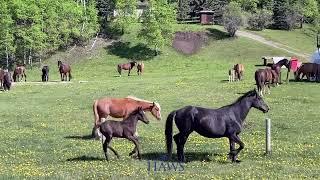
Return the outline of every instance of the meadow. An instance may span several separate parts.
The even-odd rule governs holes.
[[[193,133],[187,141],[185,149],[187,162],[182,171],[148,171],[148,163],[160,160],[166,151],[165,147],[164,126],[167,115],[173,110],[189,105],[217,108],[231,103],[244,93],[255,88],[254,71],[262,64],[261,57],[267,54],[271,56],[291,55],[245,38],[228,38],[224,32],[210,26],[178,26],[177,29],[206,30],[211,33],[208,45],[192,56],[180,55],[169,46],[164,48],[159,56],[145,59],[145,73],[141,76],[137,76],[135,70],[130,77],[118,77],[116,65],[121,62],[127,62],[127,58],[150,50],[140,46],[134,30],[122,38],[122,42],[128,42],[119,50],[108,47],[97,50],[94,55],[72,62],[73,74],[74,79],[69,83],[16,83],[10,92],[0,92],[0,179],[150,179],[251,179],[256,178],[271,179],[306,178],[317,179],[320,174],[320,162],[319,83],[291,82],[271,89],[271,93],[263,98],[270,108],[269,113],[265,114],[255,109],[251,110],[246,120],[245,127],[240,136],[246,147],[239,155],[240,163],[232,163],[226,158],[229,148],[228,139],[208,139]],[[92,104],[95,99],[105,96],[116,97],[124,97],[132,95],[140,98],[158,102],[161,106],[163,119],[159,122],[149,114],[150,124],[139,123],[138,128],[140,137],[142,160],[133,159],[128,156],[134,146],[131,142],[121,139],[113,139],[113,146],[119,153],[122,159],[118,160],[112,153],[110,162],[105,161],[100,141],[90,139],[93,122]],[[228,83],[228,69],[237,62],[245,65],[244,81]],[[272,122],[272,154],[265,157],[265,126],[264,121],[267,116]],[[60,52],[46,61],[50,66],[50,81],[60,81],[56,62],[64,52]],[[28,69],[28,82],[40,82],[40,68]],[[174,144],[174,156],[176,150]]]

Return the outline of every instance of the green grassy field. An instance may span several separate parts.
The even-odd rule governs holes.
[[[316,49],[316,32],[312,26],[310,25],[304,25],[304,28],[300,29],[295,29],[291,31],[275,30],[270,29],[266,29],[262,31],[249,31],[251,32],[262,36],[269,40],[282,44],[287,48],[290,50],[306,53],[307,55],[311,55]]]
[[[10,92],[0,92],[0,126],[2,130],[0,134],[0,179],[19,179],[23,178],[40,179],[165,179],[233,179],[262,178],[266,179],[311,178],[318,178],[320,174],[320,158],[319,89],[319,83],[293,82],[271,89],[271,95],[266,95],[265,100],[271,109],[268,115],[254,109],[249,113],[241,138],[246,146],[239,156],[241,164],[233,164],[226,159],[229,148],[228,139],[208,139],[193,133],[188,139],[185,150],[188,162],[184,166],[184,171],[180,172],[170,171],[148,172],[148,163],[153,162],[165,154],[164,125],[167,114],[173,110],[188,105],[194,105],[215,108],[231,103],[243,93],[255,88],[253,75],[257,65],[262,63],[260,59],[261,54],[277,55],[282,52],[244,38],[228,39],[223,32],[212,30],[213,34],[207,46],[196,55],[186,56],[179,54],[169,47],[164,48],[161,55],[145,61],[145,73],[142,77],[137,75],[117,77],[116,64],[127,61],[125,57],[129,57],[138,52],[134,51],[137,41],[133,33],[123,37],[123,42],[133,42],[120,52],[102,49],[92,59],[84,59],[80,62],[72,64],[74,78],[71,83],[17,83]],[[104,96],[123,97],[128,95],[159,102],[162,108],[162,120],[158,121],[148,114],[151,120],[149,125],[139,123],[138,127],[141,138],[141,148],[143,160],[131,159],[128,155],[134,146],[128,140],[113,139],[113,146],[119,153],[122,159],[118,160],[112,153],[110,162],[105,161],[100,141],[88,139],[93,123],[92,103],[94,99]],[[228,83],[227,70],[235,63],[245,63],[245,80],[240,82]],[[264,156],[265,139],[264,120],[267,116],[272,119],[272,145],[273,151],[271,156]],[[28,82],[40,81],[40,69],[28,70]],[[51,62],[50,81],[60,80],[55,62]],[[205,27],[193,26],[190,29],[202,29]]]

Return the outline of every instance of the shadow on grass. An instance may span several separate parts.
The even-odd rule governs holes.
[[[89,156],[85,156],[85,155],[83,156],[72,158],[67,159],[67,161],[72,161],[70,162],[77,161],[103,161],[106,159],[102,158]]]
[[[231,39],[232,37],[229,36],[229,34],[223,31],[216,29],[210,28],[205,29],[210,32],[207,33],[209,37],[214,39],[215,40]]]
[[[117,56],[123,58],[138,60],[150,60],[156,56],[156,52],[145,45],[141,43],[131,47],[130,44],[130,42],[123,42],[119,41],[111,44],[110,46],[106,47],[106,49],[109,53]]]
[[[311,83],[320,83],[319,81],[311,81],[307,79],[303,79],[297,80],[293,79],[289,79],[289,82],[298,82]]]
[[[67,136],[63,138],[70,139],[75,139],[90,140],[94,140],[94,138],[92,138],[92,135],[87,135],[81,136],[77,135],[73,135],[71,136]]]
[[[185,152],[185,154],[186,162],[201,161],[211,162],[212,161],[210,158],[210,157],[215,156],[226,156],[222,154],[203,152]],[[167,155],[166,153],[156,152],[151,152],[149,153],[144,153],[142,154],[142,158],[143,160],[160,161],[166,161],[168,160]],[[172,162],[178,161],[176,154],[173,154],[172,157],[173,158],[169,161],[174,161]],[[228,163],[226,162],[218,161],[221,163]]]

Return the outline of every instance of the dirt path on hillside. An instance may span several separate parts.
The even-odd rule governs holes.
[[[306,60],[308,60],[310,59],[310,55],[307,54],[302,52],[301,51],[283,44],[269,40],[268,40],[263,37],[249,32],[241,31],[237,31],[236,34],[238,36],[249,38],[264,44],[275,48],[280,49],[295,55]]]

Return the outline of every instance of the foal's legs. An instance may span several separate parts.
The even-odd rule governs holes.
[[[103,148],[107,162],[109,160],[107,152],[108,147],[112,152],[113,150],[113,152],[117,157],[119,160],[119,154],[109,145],[112,139],[112,138],[111,136],[107,136],[106,135],[105,140],[103,144]],[[103,139],[102,137],[102,143],[103,141],[104,137]]]
[[[232,158],[232,162],[241,162],[237,160],[237,156],[242,149],[244,148],[244,144],[236,134],[234,134],[229,137],[229,141],[233,141],[231,142],[230,143],[230,155]],[[239,148],[235,150],[233,150],[235,149],[231,150],[231,145],[232,143],[236,143],[239,144]],[[233,146],[232,148],[234,148]]]
[[[135,144],[135,147],[134,151],[136,149],[139,161],[140,159],[141,161],[141,156],[139,147],[139,143],[137,137],[133,136],[130,136],[127,138]]]

